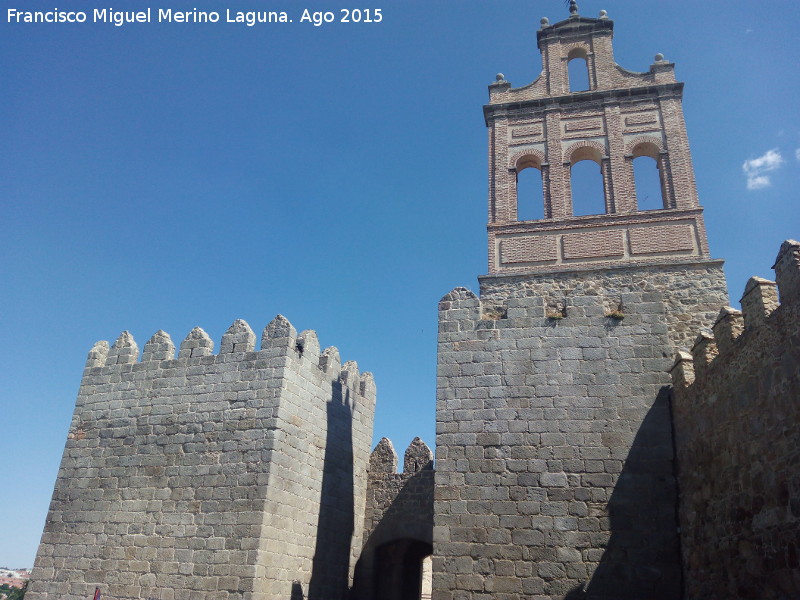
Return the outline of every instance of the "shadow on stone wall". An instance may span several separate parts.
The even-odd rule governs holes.
[[[677,522],[677,491],[674,466],[672,427],[669,404],[670,387],[664,386],[660,391],[637,432],[622,471],[607,505],[608,524],[611,534],[593,576],[585,585],[571,590],[564,600],[677,600],[681,598],[682,580]]]
[[[308,592],[308,600],[339,600],[347,597],[349,588],[349,571],[352,537],[354,530],[354,489],[352,425],[352,400],[349,389],[343,387],[339,381],[334,381],[332,392],[332,399],[327,405],[327,433],[321,491],[321,500],[316,543]],[[296,597],[293,586],[292,600]],[[302,599],[302,588],[299,592]]]
[[[430,463],[412,474],[390,474],[388,480],[405,478],[406,480],[377,525],[365,541],[361,556],[356,566],[352,597],[359,600],[398,600],[412,597],[419,598],[419,582],[422,560],[432,553],[433,513],[433,492],[434,472]]]
[[[302,584],[296,581],[292,585],[292,590],[290,600],[304,600],[305,598],[303,591]]]

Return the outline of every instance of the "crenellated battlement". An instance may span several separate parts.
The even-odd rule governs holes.
[[[398,456],[391,441],[387,437],[382,437],[370,455],[369,466],[369,473],[373,475],[388,473],[386,474],[393,474],[397,472],[398,462]]]
[[[554,322],[568,317],[571,308],[592,306],[590,313],[621,320],[625,317],[624,310],[626,300],[631,301],[635,299],[635,294],[626,293],[610,296],[588,295],[570,295],[556,289],[549,296],[533,296],[505,298],[494,298],[482,299],[466,288],[457,287],[441,299],[439,304],[440,320],[449,320],[468,319],[484,321],[502,321],[523,318],[544,318]],[[651,294],[643,301],[652,301],[660,294]],[[587,314],[584,308],[580,313]]]
[[[483,331],[540,327],[549,329],[600,324],[607,327],[666,321],[666,310],[662,293],[655,291],[619,291],[603,294],[593,290],[565,291],[556,287],[542,295],[531,295],[504,297],[490,296],[482,299],[466,288],[458,287],[444,296],[439,303],[440,333],[452,334],[454,340],[466,331]]]
[[[459,330],[467,326],[464,319],[476,321],[497,321],[496,328],[546,326],[558,330],[567,325],[576,323],[575,318],[588,316],[593,322],[609,326],[633,323],[632,315],[660,313],[667,328],[672,355],[677,350],[691,347],[699,329],[712,326],[721,305],[729,303],[721,264],[686,263],[681,265],[652,265],[633,268],[601,268],[585,272],[570,271],[534,275],[490,275],[479,277],[480,296],[464,288],[456,288],[442,298],[439,305],[440,330]],[[478,327],[494,327],[484,323]]]
[[[420,471],[433,469],[433,453],[427,444],[420,437],[415,437],[404,452],[403,474],[412,474]],[[370,456],[369,469],[370,474],[397,474],[398,464],[398,456],[390,439],[383,437],[378,443]]]
[[[158,377],[161,372],[170,371],[183,366],[225,364],[235,361],[246,363],[282,356],[289,358],[294,366],[314,365],[331,380],[336,380],[356,394],[375,402],[375,382],[372,374],[368,372],[360,373],[356,361],[341,362],[338,349],[332,346],[321,351],[316,331],[304,330],[298,335],[292,324],[283,315],[277,315],[262,331],[260,350],[255,350],[256,336],[249,324],[241,319],[235,320],[222,337],[218,353],[214,354],[214,342],[202,328],[196,326],[185,337],[177,350],[169,334],[160,329],[146,342],[140,358],[138,345],[130,332],[124,330],[111,346],[104,339],[95,343],[87,356],[83,380],[90,384],[94,377],[104,374],[145,371],[151,379]]]
[[[754,276],[747,281],[741,300],[742,311],[727,306],[722,308],[710,331],[703,331],[698,334],[690,353],[678,351],[670,371],[675,388],[686,388],[696,383],[700,385],[713,384],[714,378],[726,376],[725,369],[741,370],[743,360],[749,360],[752,350],[749,345],[763,345],[765,337],[776,336],[788,325],[791,330],[791,313],[796,317],[800,303],[800,242],[788,240],[782,244],[774,266],[777,282]]]
[[[280,314],[263,329],[259,350],[252,327],[238,318],[223,335],[217,354],[213,339],[200,327],[193,328],[177,347],[168,333],[159,330],[145,343],[142,354],[131,332],[124,331],[110,347],[107,341],[97,342],[89,352],[30,592],[35,600],[90,597],[96,586],[111,597],[128,600],[159,597],[167,579],[177,598],[203,586],[248,589],[258,598],[289,598],[300,585],[304,597],[321,597],[320,589],[345,589],[350,585],[362,538],[361,528],[353,525],[363,521],[376,394],[372,373],[361,373],[355,361],[342,362],[335,346],[322,350],[314,330],[298,331]],[[68,549],[89,566],[77,585],[69,572],[57,567]],[[159,553],[135,540],[144,535],[159,537]],[[209,555],[214,554],[214,575],[208,575]]]
[[[358,584],[352,596],[357,600],[369,600],[395,597],[397,582],[388,579],[381,573],[378,565],[383,548],[389,543],[399,540],[412,540],[427,547],[429,553],[432,542],[434,481],[433,452],[418,436],[414,438],[404,452],[403,471],[398,473],[398,455],[391,441],[385,437],[378,442],[370,456],[366,506],[364,524],[364,543],[357,573]]]
[[[785,550],[796,543],[800,519],[800,476],[796,468],[800,454],[800,325],[800,243],[790,239],[782,244],[774,265],[776,282],[753,276],[746,284],[739,309],[722,307],[711,330],[699,333],[691,352],[679,352],[670,371],[673,385],[672,408],[680,494],[679,511],[688,598],[716,598],[720,589],[736,589],[748,597],[797,597],[800,587],[785,576],[797,567],[797,560],[785,561]]]

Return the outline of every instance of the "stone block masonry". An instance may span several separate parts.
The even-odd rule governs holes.
[[[194,329],[180,345],[178,359],[170,336],[160,331],[145,345],[141,362],[132,336],[125,331],[110,349],[106,342],[98,342],[89,354],[69,434],[28,593],[30,600],[86,600],[99,586],[104,596],[118,600],[285,600],[291,597],[330,599],[343,597],[352,583],[355,560],[360,550],[376,390],[371,373],[360,374],[355,361],[341,364],[337,348],[321,350],[314,331],[298,332],[280,315],[264,329],[260,350],[254,350],[255,335],[245,321],[236,321],[223,337],[219,354],[212,354],[213,343],[201,328]]]
[[[538,286],[516,282],[502,299],[497,288],[486,300],[458,287],[440,301],[437,401],[437,459],[434,510],[433,600],[523,600],[560,598],[679,599],[681,574],[675,505],[676,499],[670,414],[667,398],[669,380],[661,370],[669,365],[670,336],[664,290],[632,287],[620,294],[601,296],[602,282],[595,279],[556,310],[546,295],[533,295]],[[617,308],[617,319],[608,315]]]
[[[426,574],[423,559],[429,556],[432,550],[434,478],[433,454],[428,446],[419,438],[414,439],[404,453],[403,472],[397,473],[398,457],[390,440],[382,438],[370,457],[364,531],[364,545],[357,568],[356,585],[353,596],[356,600],[403,600],[407,598],[419,598],[427,592],[430,598],[430,587],[423,583]]]
[[[657,54],[647,73],[635,73],[617,65],[612,52],[613,23],[602,10],[598,18],[580,17],[576,0],[570,0],[570,18],[551,25],[546,17],[537,33],[543,73],[530,84],[516,89],[499,73],[483,112],[489,132],[488,275],[480,277],[480,296],[458,287],[439,301],[435,472],[430,449],[418,438],[408,445],[401,474],[393,444],[385,438],[369,454],[375,403],[374,379],[351,362],[342,365],[335,347],[321,351],[314,331],[298,332],[280,315],[266,327],[258,352],[251,327],[239,320],[224,334],[219,355],[203,329],[195,328],[177,348],[161,330],[140,351],[127,331],[112,345],[97,343],[89,356],[27,600],[86,600],[96,587],[113,600],[647,600],[800,599],[800,328],[800,243],[785,241],[775,264],[777,283],[753,277],[745,291],[742,314],[728,306],[722,262],[711,257],[697,193],[674,65]],[[603,183],[595,189],[598,215],[574,214],[571,167],[586,160],[595,162]],[[541,174],[543,219],[519,220],[517,178],[527,168]],[[658,168],[662,202],[658,210],[638,205],[633,164],[638,158]],[[568,64],[576,59],[586,67],[589,90],[570,89]],[[678,350],[671,389],[667,368]]]
[[[649,292],[663,301],[663,314],[672,355],[676,349],[691,348],[698,331],[704,327],[710,327],[716,318],[720,306],[728,303],[727,287],[721,260],[692,260],[673,264],[645,265],[634,268],[586,268],[539,274],[534,277],[521,275],[479,276],[482,301],[487,304],[495,303],[502,305],[510,298],[532,296],[545,298],[549,310],[554,310],[557,304],[569,305],[576,296],[596,296],[603,300],[607,314],[621,307],[625,311],[624,295],[632,293],[637,297],[650,298]],[[662,310],[653,304],[638,310]]]
[[[691,353],[679,353],[672,369],[674,388],[672,407],[674,417],[680,496],[680,519],[687,600],[719,600],[731,598],[757,598],[761,600],[779,600],[800,598],[800,440],[800,243],[790,240],[782,244],[775,267],[777,283],[754,276],[746,285],[740,312],[729,307],[722,308],[711,335],[701,334]]]

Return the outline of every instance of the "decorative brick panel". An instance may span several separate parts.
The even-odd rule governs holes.
[[[693,234],[691,226],[684,224],[678,225],[669,225],[633,228],[629,230],[631,253],[637,255],[669,252],[690,251],[694,249]]]
[[[520,127],[516,127],[511,130],[511,134],[512,138],[526,137],[535,136],[539,136],[543,135],[542,124],[527,126]]]
[[[656,113],[648,113],[644,114],[637,114],[626,116],[624,120],[626,126],[637,126],[654,124],[658,124],[658,117]]]
[[[572,132],[578,132],[602,130],[602,124],[600,120],[591,119],[593,120],[570,121],[564,122],[565,132],[569,133]]]
[[[563,235],[563,255],[565,259],[573,259],[615,257],[624,255],[622,230],[608,230],[606,231],[585,232]]]
[[[509,238],[501,241],[500,246],[501,261],[505,264],[516,263],[553,261],[557,259],[557,245],[555,236],[532,236],[530,237]]]

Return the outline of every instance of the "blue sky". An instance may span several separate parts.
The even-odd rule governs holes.
[[[500,70],[515,87],[531,82],[542,70],[534,36],[542,15],[555,22],[569,15],[562,0],[380,0],[369,7],[382,9],[382,23],[312,25],[298,23],[302,9],[337,11],[347,3],[231,0],[118,2],[116,9],[286,10],[296,23],[247,26],[230,24],[8,24],[5,11],[24,6],[3,0],[0,16],[1,128],[0,147],[0,402],[5,420],[0,452],[7,477],[0,503],[0,567],[32,565],[53,486],[86,354],[96,339],[113,340],[127,328],[141,346],[157,329],[165,329],[177,344],[197,324],[218,343],[233,319],[244,318],[258,333],[279,312],[299,329],[316,329],[323,346],[336,345],[343,356],[375,374],[379,395],[374,437],[389,436],[400,453],[416,434],[433,445],[437,300],[456,285],[477,288],[477,275],[486,273],[486,132],[480,107],[487,101],[486,87]],[[735,306],[749,275],[772,276],[770,268],[781,240],[800,236],[800,132],[797,3],[618,1],[581,1],[580,14],[595,17],[604,8],[615,22],[615,57],[625,69],[647,71],[657,51],[676,63],[677,77],[685,82],[684,109],[713,256],[723,258]],[[28,10],[87,10],[110,5],[89,0],[33,1],[23,3]]]

